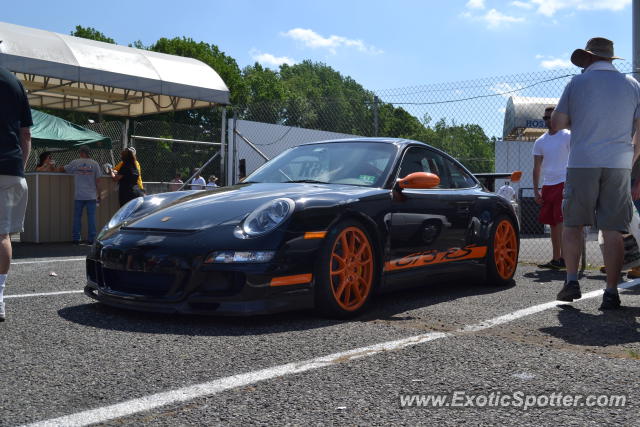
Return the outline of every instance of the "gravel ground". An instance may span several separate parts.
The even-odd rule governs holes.
[[[637,425],[639,417],[640,339],[640,286],[622,292],[624,310],[604,313],[598,311],[599,297],[556,307],[475,333],[459,333],[462,327],[553,300],[563,280],[562,273],[537,271],[533,266],[520,265],[514,286],[503,288],[485,287],[471,279],[433,283],[421,288],[387,294],[377,299],[363,317],[345,323],[320,318],[307,311],[243,319],[145,314],[104,307],[79,293],[6,299],[8,320],[0,325],[3,361],[0,367],[0,425],[15,425],[53,418],[208,381],[434,331],[448,332],[450,336],[403,349],[335,363],[331,366],[267,380],[212,395],[106,422],[113,425],[217,425],[280,424],[339,425],[496,424],[555,424],[578,425],[603,424]],[[81,290],[84,284],[84,263],[81,258],[88,248],[60,244],[54,247],[17,245],[15,263],[11,270],[5,295]],[[618,394],[628,396],[625,408],[574,407],[570,408],[418,408],[400,408],[400,394],[452,393],[457,391],[473,395],[482,393],[567,394]],[[591,270],[581,282],[584,292],[601,288],[604,277]]]

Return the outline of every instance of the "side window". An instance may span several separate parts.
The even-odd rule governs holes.
[[[453,188],[470,188],[476,186],[477,184],[473,177],[456,163],[448,161],[451,178],[451,183]]]
[[[449,161],[439,154],[433,151],[427,149],[416,147],[412,147],[407,150],[402,161],[399,176],[402,178],[414,172],[427,172],[435,174],[440,178],[440,185],[436,188],[452,188],[449,173],[448,165]]]

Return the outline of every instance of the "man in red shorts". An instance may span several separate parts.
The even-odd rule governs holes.
[[[540,206],[539,222],[550,225],[553,256],[551,261],[545,264],[538,265],[538,267],[558,270],[566,268],[562,253],[562,242],[563,226],[562,205],[564,185],[569,154],[570,132],[564,129],[556,132],[548,131],[535,141],[533,152],[534,159],[533,182],[535,200]],[[543,117],[546,127],[550,129],[550,119],[555,107],[547,107]],[[543,181],[542,191],[539,191],[540,175],[542,175]]]

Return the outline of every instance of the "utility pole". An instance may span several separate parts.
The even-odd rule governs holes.
[[[633,74],[636,79],[640,81],[640,0],[633,0],[632,23],[632,68]]]

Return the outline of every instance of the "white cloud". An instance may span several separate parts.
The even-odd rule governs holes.
[[[512,1],[510,4],[513,6],[520,8],[529,10],[533,8],[534,6],[530,3],[525,2],[521,1]]]
[[[631,0],[530,0],[531,4],[537,5],[537,12],[546,16],[553,16],[557,12],[565,9],[572,10],[602,10],[619,11],[631,4]]]
[[[485,1],[483,0],[469,0],[466,5],[467,8],[470,9],[485,9]]]
[[[374,55],[382,54],[383,51],[373,46],[367,45],[361,40],[348,39],[348,38],[340,36],[332,35],[328,37],[324,37],[310,29],[295,28],[281,34],[287,37],[291,38],[302,43],[307,47],[316,48],[327,49],[330,53],[335,54],[338,48],[345,47],[350,48],[354,48],[361,52]]]
[[[543,68],[548,69],[567,68],[573,65],[568,58],[570,53],[563,53],[560,57],[540,55],[541,54],[535,55],[535,59],[540,60],[540,64],[539,65]]]
[[[541,66],[542,67],[546,69],[565,68],[571,67],[573,65],[570,61],[570,60],[558,58],[554,58],[552,59],[548,59],[542,60],[540,64]]]
[[[488,29],[497,29],[503,26],[518,22],[523,22],[525,18],[507,15],[495,9],[492,9],[482,15],[475,15],[467,11],[462,12],[460,16],[464,18],[469,19],[473,21],[477,21],[486,23]]]
[[[503,25],[508,24],[519,22],[523,22],[525,18],[522,18],[506,15],[500,12],[495,9],[490,9],[485,15],[480,18],[487,23],[489,29],[493,29],[497,28]]]
[[[525,86],[521,83],[517,83],[513,84],[505,82],[500,83],[496,83],[493,87],[488,88],[493,92],[501,95],[506,98],[508,98],[521,89]]]
[[[268,66],[273,66],[278,67],[283,64],[293,65],[297,62],[294,59],[284,56],[279,57],[269,53],[263,53],[259,51],[255,50],[251,50],[250,53],[253,60],[263,65]]]

